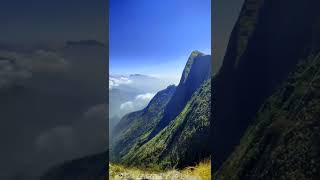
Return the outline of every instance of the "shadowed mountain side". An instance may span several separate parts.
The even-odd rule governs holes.
[[[212,120],[216,123],[212,127],[212,140],[214,160],[213,169],[218,169],[238,144],[244,132],[252,121],[254,117],[261,105],[276,89],[288,76],[289,72],[293,71],[298,61],[307,57],[314,51],[318,49],[319,39],[319,12],[316,8],[320,6],[320,2],[315,0],[306,1],[302,2],[297,0],[246,0],[244,4],[238,20],[232,32],[222,68],[214,81],[215,90],[213,96],[213,100],[215,115]]]
[[[260,179],[296,179],[311,180],[320,178],[320,146],[319,142],[320,134],[319,130],[320,126],[319,120],[320,110],[320,53],[318,49],[318,53],[311,55],[298,66],[297,69],[288,79],[261,107],[257,115],[254,123],[250,126],[241,140],[240,144],[224,164],[218,173],[216,179],[222,180],[245,179],[251,180]]]

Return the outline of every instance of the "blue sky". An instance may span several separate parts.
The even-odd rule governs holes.
[[[125,74],[138,73],[154,75],[180,75],[190,53],[194,50],[199,50],[204,52],[210,54],[211,42],[211,0],[134,0],[110,0],[109,5],[109,31],[110,73],[115,74]]]

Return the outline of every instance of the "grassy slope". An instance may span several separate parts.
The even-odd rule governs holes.
[[[146,139],[155,126],[162,117],[164,108],[168,102],[175,91],[176,88],[174,86],[170,86],[164,90],[157,93],[155,97],[154,97],[146,108],[140,111],[134,112],[127,115],[121,120],[120,125],[119,123],[115,129],[119,134],[115,134],[114,141],[111,147],[111,160],[117,162],[122,160],[123,156],[129,152],[129,151],[133,151],[143,143]]]
[[[208,79],[203,85],[192,97],[178,117],[174,120],[152,139],[142,146],[128,153],[124,158],[125,164],[136,166],[159,168],[159,169],[175,167],[179,168],[187,166],[200,161],[210,155],[208,144],[209,139],[210,119],[210,114],[211,84]]]
[[[298,66],[297,70],[292,74],[284,85],[274,94],[269,98],[261,108],[256,117],[254,124],[249,127],[236,150],[229,158],[218,173],[216,179],[222,180],[243,179],[291,179],[293,178],[302,180],[307,179],[320,179],[320,145],[319,141],[320,137],[320,124],[319,120],[320,110],[320,71],[320,61],[319,54],[312,55]]]
[[[288,77],[289,73],[293,71],[300,59],[305,59],[312,53],[316,52],[320,44],[319,27],[319,13],[318,9],[320,1],[314,0],[303,1],[295,0],[245,0],[240,16],[232,32],[222,67],[217,75],[215,82],[215,94],[213,95],[214,109],[215,110],[212,143],[214,154],[216,158],[213,169],[218,169],[232,153],[247,129],[254,119],[261,106],[269,96],[273,94],[278,88]]]
[[[210,56],[205,56],[197,51],[193,51],[189,58],[180,82],[172,96],[167,96],[160,101],[154,99],[160,99],[156,97],[149,103],[153,108],[148,107],[144,110],[132,113],[122,119],[116,128],[115,132],[120,132],[114,135],[115,140],[112,144],[111,149],[111,154],[112,162],[133,166],[151,167],[154,169],[160,169],[176,167],[181,168],[190,165],[192,165],[209,156],[209,152],[208,144],[210,123],[209,121],[210,109],[211,85],[208,79],[210,76]]]

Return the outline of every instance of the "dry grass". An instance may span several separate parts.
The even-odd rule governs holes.
[[[164,172],[156,172],[146,171],[136,168],[127,168],[121,165],[109,164],[109,179],[112,180],[137,180],[141,179],[160,180],[186,180],[184,179],[193,180],[211,180],[211,163],[209,159],[198,164],[197,166],[193,167],[188,167],[182,170],[172,170]]]
[[[211,162],[210,160],[206,160],[204,161],[199,163],[197,166],[193,167],[188,167],[181,171],[181,173],[187,175],[192,176],[199,177],[200,180],[211,180]]]

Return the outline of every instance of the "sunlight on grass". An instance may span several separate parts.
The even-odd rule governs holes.
[[[139,180],[143,179],[156,180],[211,180],[211,164],[210,160],[207,160],[200,163],[194,167],[186,167],[185,169],[181,170],[171,170],[164,172],[153,172],[149,170],[147,171],[136,168],[131,168],[133,167],[128,168],[120,165],[110,164],[109,165],[109,179],[112,180]]]
[[[188,167],[181,171],[183,172],[180,173],[190,176],[199,177],[200,179],[201,180],[211,180],[211,161],[209,160],[205,160],[207,161],[200,162],[197,166],[193,167]]]

